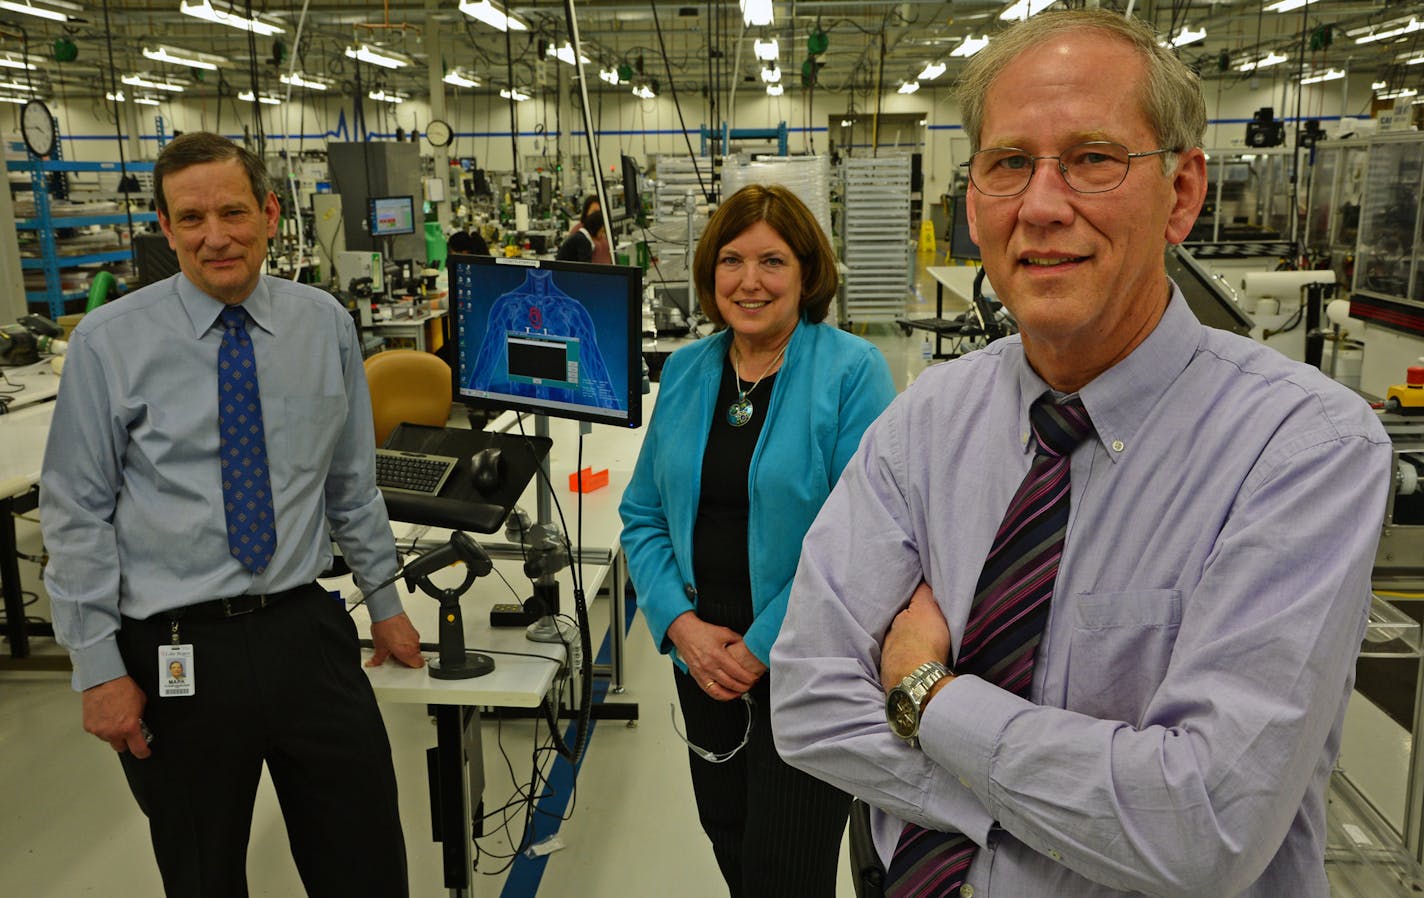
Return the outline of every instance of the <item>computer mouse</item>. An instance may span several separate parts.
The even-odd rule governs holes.
[[[487,494],[499,486],[502,478],[502,454],[500,448],[490,447],[475,453],[471,458],[471,472],[473,480],[480,492]]]

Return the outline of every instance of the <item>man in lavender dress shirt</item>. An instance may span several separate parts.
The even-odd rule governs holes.
[[[1097,10],[1043,14],[1006,32],[971,62],[961,84],[961,108],[973,148],[968,217],[990,281],[1019,324],[1021,334],[925,372],[872,427],[806,539],[785,623],[771,655],[773,729],[783,758],[868,801],[877,851],[887,864],[905,823],[963,833],[980,846],[960,895],[988,898],[1119,895],[1328,896],[1324,859],[1326,793],[1367,613],[1370,574],[1384,506],[1391,447],[1366,403],[1315,371],[1248,340],[1198,324],[1164,271],[1163,250],[1186,237],[1205,197],[1204,108],[1197,79],[1141,24]],[[1042,394],[1079,396],[1096,430],[1071,456],[1071,508],[1065,545],[1027,699],[973,675],[943,677],[921,703],[917,745],[898,739],[886,725],[885,694],[925,661],[954,664],[985,554],[1033,455],[1028,408]]]

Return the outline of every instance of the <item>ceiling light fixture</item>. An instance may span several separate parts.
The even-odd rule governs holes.
[[[52,0],[45,6],[38,6],[26,0],[0,0],[0,9],[6,10],[59,22],[65,22],[73,18],[75,13],[82,13],[82,8],[74,4]]]
[[[401,53],[361,42],[360,46],[348,46],[345,51],[345,56],[370,64],[391,69],[397,69],[411,65],[412,60]]]
[[[235,11],[222,11],[215,8],[209,0],[180,0],[180,13],[190,16],[263,36],[271,36],[285,32],[284,28],[272,22],[265,20],[259,15],[254,13],[250,18]]]
[[[206,70],[215,70],[229,61],[225,57],[163,45],[153,46],[144,46],[141,51],[143,56],[154,61],[191,67]]]
[[[1271,11],[1279,13],[1286,13],[1300,8],[1314,2],[1314,0],[1277,0],[1277,2],[1265,6],[1265,11]]]
[[[1345,78],[1345,72],[1332,68],[1322,73],[1319,72],[1300,78],[1300,84],[1305,85],[1319,83],[1327,81],[1339,80]]]
[[[1366,34],[1356,38],[1355,43],[1361,44],[1390,39],[1418,31],[1424,30],[1424,23],[1420,23],[1417,19],[1411,17],[1407,23],[1391,28]]]
[[[1415,97],[1418,93],[1417,89],[1407,88],[1399,88],[1392,90],[1382,90],[1376,89],[1376,99],[1381,100],[1387,100],[1408,98]]]
[[[1264,57],[1257,61],[1248,62],[1238,66],[1238,70],[1243,71],[1249,71],[1270,66],[1275,65],[1288,60],[1288,56],[1271,51]]]
[[[368,92],[368,97],[373,100],[386,102],[394,104],[404,103],[406,97],[398,91],[387,91],[383,89],[379,89]]]
[[[774,64],[764,67],[761,71],[761,78],[765,83],[772,84],[780,83],[782,76],[782,72],[778,65]]]
[[[269,105],[281,105],[280,98],[266,94],[257,96],[257,100],[260,104]],[[247,102],[252,102],[254,98],[254,94],[252,90],[243,91],[238,94],[238,99]]]
[[[181,92],[185,91],[185,86],[177,83],[166,81],[156,81],[152,80],[144,74],[123,75],[120,80],[124,84],[137,87],[174,92]]]
[[[481,84],[474,75],[470,74],[467,75],[463,69],[457,68],[447,73],[442,79],[443,82],[449,84],[459,87],[472,88],[477,87]]]
[[[966,58],[971,57],[987,47],[989,40],[987,35],[975,38],[971,35],[965,37],[963,41],[950,53],[951,57],[959,57]]]
[[[912,94],[920,89],[920,83],[916,80],[904,82],[898,88],[897,93],[907,95]]]
[[[612,85],[617,85],[621,82],[616,68],[605,68],[600,70],[599,75],[600,79]]]
[[[106,92],[105,97],[107,100],[121,102],[127,102],[124,92],[120,91],[116,93],[112,92]]]
[[[1018,0],[1001,12],[999,18],[1008,21],[1025,20],[1050,6],[1056,0]]]
[[[1206,32],[1204,28],[1197,31],[1192,31],[1185,24],[1179,34],[1170,41],[1170,46],[1175,47],[1182,47],[1203,40],[1206,36]]]
[[[530,98],[529,94],[517,88],[512,89],[502,88],[500,91],[500,96],[505,99],[512,99],[519,103],[525,101]]]
[[[917,75],[917,79],[922,80],[933,80],[938,78],[946,71],[947,67],[945,63],[927,63],[922,71]]]
[[[37,88],[18,82],[4,81],[0,81],[0,89],[31,91],[37,90]]]
[[[569,42],[565,41],[563,45],[557,48],[551,45],[546,49],[546,56],[554,57],[568,64],[573,65],[575,61],[573,48]],[[579,60],[582,64],[587,64],[591,61],[580,53]]]
[[[328,90],[331,85],[312,76],[308,76],[300,72],[296,72],[289,76],[285,74],[279,76],[280,82],[291,86],[322,91]]]
[[[758,38],[754,40],[754,54],[757,59],[765,61],[773,61],[777,60],[779,53],[779,46],[776,38],[772,38],[765,40]]]
[[[656,97],[656,93],[647,85],[641,84],[632,87],[632,93],[641,99],[652,99]]]
[[[502,32],[511,30],[518,31],[528,31],[528,26],[516,17],[507,13],[489,0],[461,0],[459,8],[462,13]]]
[[[35,70],[36,66],[21,59],[20,60],[9,54],[0,56],[0,68],[10,68],[24,70]]]
[[[771,27],[774,23],[774,16],[772,0],[738,0],[744,19],[744,24],[748,27]]]
[[[0,96],[0,102],[21,105],[29,102],[30,98],[24,97]]]
[[[160,102],[157,98],[145,96],[140,97],[135,97],[133,101],[135,104],[153,106],[159,106]]]
[[[771,84],[768,84],[766,91],[769,96],[781,96],[784,92],[784,86],[778,83]]]

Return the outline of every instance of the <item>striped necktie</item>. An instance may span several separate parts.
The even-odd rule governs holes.
[[[223,496],[230,550],[233,557],[254,573],[262,574],[272,559],[276,542],[275,519],[254,350],[246,328],[247,312],[239,306],[226,306],[220,316],[224,330],[218,363],[220,457]]]
[[[1093,430],[1081,400],[1076,397],[1054,404],[1046,393],[1030,408],[1030,420],[1037,447],[1033,463],[1009,505],[981,572],[955,667],[959,674],[974,674],[1024,698],[1029,694],[1036,651],[1046,623],[1069,516],[1071,453]],[[948,898],[959,893],[978,847],[961,833],[928,830],[911,823],[905,825],[886,875],[885,898]]]

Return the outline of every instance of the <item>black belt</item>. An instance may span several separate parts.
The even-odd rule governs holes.
[[[172,619],[197,619],[202,620],[231,618],[259,611],[285,599],[291,598],[313,588],[314,584],[304,584],[281,592],[256,594],[245,594],[201,602],[166,612],[165,616]]]

